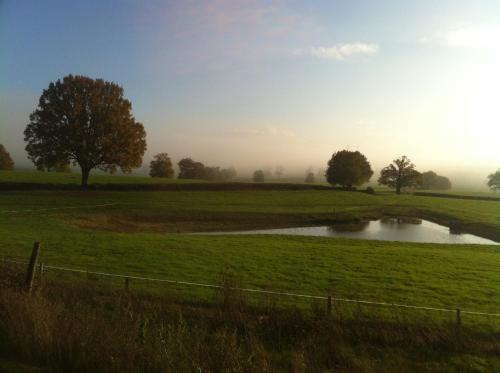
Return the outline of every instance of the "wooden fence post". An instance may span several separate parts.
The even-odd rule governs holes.
[[[330,316],[331,316],[332,312],[332,297],[329,295],[327,299],[327,315]]]
[[[125,289],[128,293],[130,284],[130,279],[129,277],[125,277]]]
[[[26,281],[26,285],[28,292],[31,292],[33,285],[35,275],[35,271],[38,258],[40,250],[40,242],[35,242],[33,248],[31,257],[29,263],[27,273]]]
[[[461,325],[461,311],[462,310],[458,309],[456,311],[456,317],[457,329],[460,329]]]

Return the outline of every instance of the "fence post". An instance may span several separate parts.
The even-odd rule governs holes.
[[[33,285],[35,275],[35,271],[38,258],[40,250],[40,242],[35,242],[33,248],[31,256],[28,267],[26,281],[26,285],[28,292],[31,292]]]
[[[457,329],[460,329],[461,325],[461,311],[462,310],[458,309],[456,311],[456,317]]]
[[[129,277],[125,277],[125,290],[128,291],[129,291],[130,282],[130,278]]]
[[[329,295],[327,299],[327,315],[330,316],[331,316],[332,312],[332,297]]]

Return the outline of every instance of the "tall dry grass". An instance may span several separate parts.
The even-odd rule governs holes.
[[[493,369],[499,366],[500,346],[498,334],[481,332],[465,327],[459,330],[452,324],[412,323],[405,319],[394,319],[383,321],[359,309],[348,316],[337,306],[333,315],[327,315],[321,304],[314,305],[309,313],[293,308],[281,308],[270,303],[265,308],[250,304],[243,294],[232,289],[236,283],[226,276],[222,281],[225,286],[215,294],[214,302],[184,303],[172,298],[130,294],[124,291],[98,290],[86,285],[71,286],[55,283],[39,285],[30,296],[22,288],[22,274],[3,266],[0,277],[0,349],[3,356],[37,365],[49,371],[64,372],[262,372],[288,371],[292,372],[359,371],[373,372],[386,371],[437,371],[455,366],[458,371],[476,361]]]

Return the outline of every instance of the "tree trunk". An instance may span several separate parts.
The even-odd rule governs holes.
[[[397,183],[396,192],[398,195],[401,194],[401,186],[402,185],[398,184]]]
[[[87,188],[88,184],[88,181],[90,173],[90,169],[84,168],[82,168],[82,172],[81,187],[83,188]]]

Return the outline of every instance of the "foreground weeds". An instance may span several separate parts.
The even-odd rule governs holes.
[[[336,306],[332,315],[328,315],[320,305],[313,306],[309,312],[288,307],[283,308],[270,304],[260,308],[248,302],[243,294],[231,289],[231,279],[223,278],[225,287],[216,294],[212,302],[189,303],[177,301],[173,298],[133,295],[124,291],[97,290],[86,285],[70,286],[54,283],[38,286],[31,295],[20,287],[22,276],[3,268],[0,284],[0,346],[2,357],[42,367],[42,371],[71,372],[303,372],[458,371],[500,371],[500,336],[492,332],[476,331],[467,327],[458,328],[453,324],[415,321],[394,317],[385,321],[361,311],[348,314]]]

